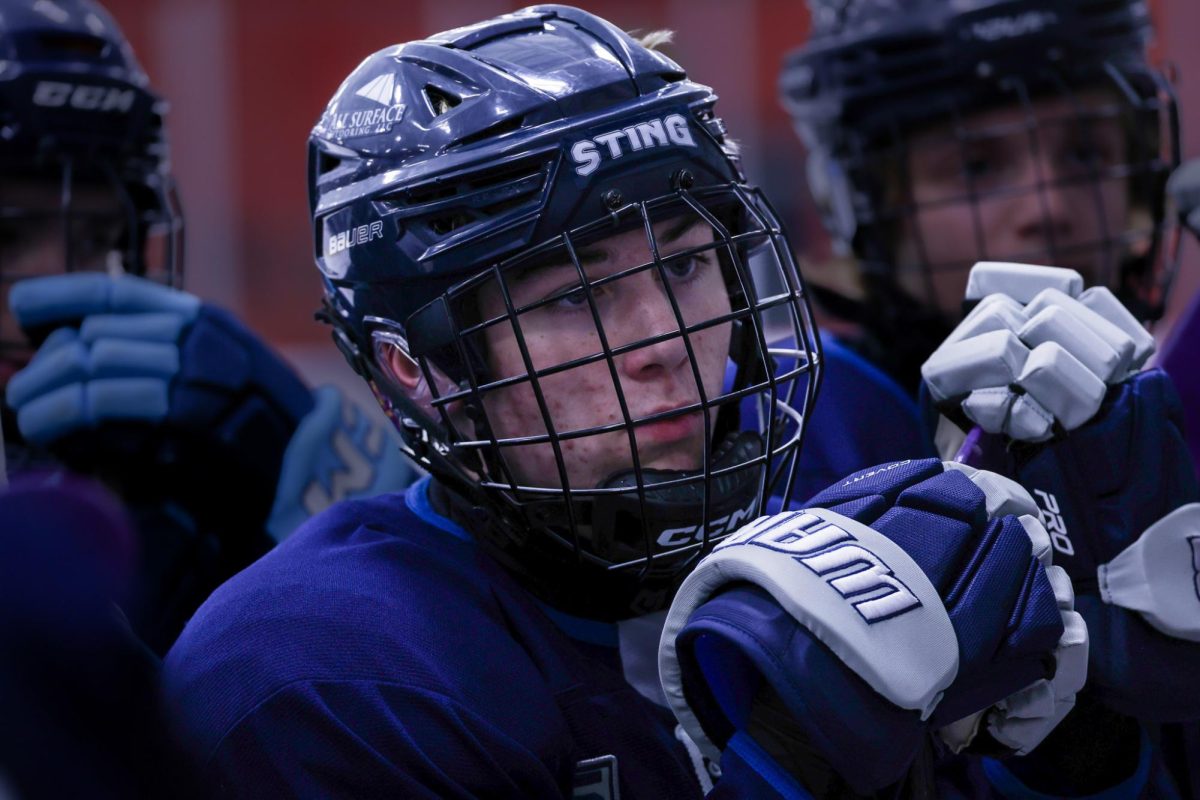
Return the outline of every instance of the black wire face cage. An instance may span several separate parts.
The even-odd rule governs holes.
[[[929,308],[947,308],[949,298],[961,298],[970,266],[981,260],[1012,261],[1070,267],[1080,270],[1088,284],[1108,285],[1145,320],[1159,316],[1178,264],[1176,222],[1164,210],[1164,182],[1179,160],[1177,108],[1169,82],[1155,70],[1143,69],[1131,73],[1109,64],[1085,79],[1050,70],[1026,79],[1006,75],[977,93],[987,99],[970,107],[930,107],[928,121],[915,131],[894,124],[870,140],[851,134],[852,144],[841,159],[850,185],[856,187],[852,201],[858,226],[854,241],[866,279],[893,290],[897,283]]]
[[[11,286],[20,280],[63,272],[100,271],[112,274],[131,273],[171,286],[182,284],[183,223],[173,182],[161,173],[124,175],[109,160],[62,157],[52,167],[0,169],[0,360],[20,367],[49,331],[21,331],[11,316],[7,298]]]
[[[643,203],[623,204],[618,196],[605,197],[612,215],[563,234],[467,280],[409,318],[406,337],[393,322],[368,318],[376,346],[399,344],[421,366],[430,395],[427,407],[436,420],[403,422],[413,455],[437,475],[455,469],[460,483],[476,486],[511,544],[542,551],[548,563],[621,574],[636,586],[679,578],[699,555],[766,509],[768,498],[790,498],[804,426],[819,382],[821,352],[804,287],[774,213],[758,190],[730,184],[692,192],[686,189]]]

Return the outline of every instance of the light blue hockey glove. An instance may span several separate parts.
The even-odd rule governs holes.
[[[276,354],[231,315],[188,294],[136,277],[74,272],[19,282],[9,294],[14,316],[35,341],[46,338],[28,366],[10,379],[5,398],[16,413],[20,433],[30,442],[50,450],[75,469],[104,475],[134,499],[172,498],[200,520],[224,525],[232,515],[239,523],[262,526],[269,517],[272,536],[281,538],[304,518],[344,495],[401,487],[410,476],[384,432],[330,393],[315,396]],[[285,450],[295,453],[295,463],[284,466]]]
[[[380,413],[377,420],[358,407],[334,386],[322,386],[313,391],[315,406],[303,419],[288,444],[267,529],[275,541],[280,541],[306,520],[336,502],[353,497],[367,497],[404,488],[416,477],[417,471],[399,449],[399,436]]]

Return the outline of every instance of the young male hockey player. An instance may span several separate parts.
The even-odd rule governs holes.
[[[166,659],[167,690],[197,751],[227,796],[580,797],[802,797],[925,785],[931,742],[1025,752],[1069,709],[1086,660],[1086,637],[1031,500],[1002,479],[928,459],[896,462],[850,476],[797,510],[759,519],[771,497],[789,501],[799,447],[823,365],[801,280],[770,206],[743,178],[708,88],[690,81],[679,66],[591,14],[564,6],[539,6],[371,54],[340,86],[310,138],[310,198],[329,321],[340,349],[376,391],[413,457],[432,474],[405,493],[334,506],[214,593],[193,618]],[[764,316],[785,320],[794,345],[773,351],[765,341]]]
[[[1171,85],[1146,55],[1153,28],[1145,2],[987,0],[967,5],[911,0],[900,15],[890,0],[812,1],[812,36],[786,58],[780,78],[781,99],[808,150],[808,180],[834,242],[854,257],[855,274],[838,285],[856,284],[855,296],[833,297],[828,310],[848,314],[864,333],[848,343],[915,395],[920,366],[959,320],[970,267],[981,260],[1055,265],[1080,271],[1087,285],[1109,286],[1140,320],[1153,320],[1161,313],[1175,265],[1163,233],[1174,226],[1167,214],[1166,181],[1179,159],[1178,119]]]
[[[1088,697],[1035,758],[1011,762],[1019,780],[992,762],[971,792],[1015,792],[1022,782],[1055,796],[1111,789],[1129,794],[1164,792],[1156,769],[1165,755],[1183,792],[1200,792],[1195,763],[1200,738],[1169,723],[1200,719],[1187,678],[1200,658],[1195,632],[1161,624],[1146,602],[1124,607],[1106,582],[1116,562],[1144,564],[1142,598],[1186,588],[1172,602],[1194,614],[1193,573],[1180,584],[1163,569],[1193,558],[1188,542],[1200,526],[1188,513],[1199,497],[1181,425],[1183,410],[1163,374],[1151,370],[1127,380],[1131,361],[1104,346],[1091,351],[1109,364],[1086,402],[1079,402],[1081,383],[1060,378],[1051,391],[1033,388],[1026,379],[1038,360],[1025,357],[1049,338],[1037,292],[1052,285],[1081,301],[1107,286],[1143,321],[1161,313],[1174,269],[1165,185],[1179,159],[1176,105],[1169,82],[1146,59],[1151,23],[1145,2],[987,0],[969,4],[867,0],[814,2],[812,38],[787,59],[780,79],[783,99],[809,152],[808,176],[832,234],[853,257],[858,296],[833,298],[829,308],[854,318],[863,334],[846,343],[853,355],[829,364],[824,413],[839,417],[835,429],[858,429],[853,406],[838,401],[878,387],[881,369],[903,390],[915,394],[922,364],[934,401],[965,426],[978,425],[1003,437],[1005,455],[995,467],[1037,495],[1061,564],[1072,574],[1093,639]],[[1024,261],[1072,267],[1073,275],[989,266],[967,273],[976,262]],[[1144,556],[1165,526],[1176,526],[1175,546],[1159,562]],[[917,426],[912,413],[888,415],[889,406],[874,409],[874,424],[887,428]],[[961,315],[962,297],[981,307],[933,354]],[[1074,408],[1070,419],[1049,406],[1065,400]],[[991,350],[975,336],[991,331]]]
[[[410,470],[387,444],[388,438],[330,388],[310,391],[285,363],[232,316],[174,288],[182,282],[182,222],[169,169],[162,100],[155,95],[119,28],[105,10],[89,0],[51,2],[7,2],[0,17],[0,118],[0,380],[6,461],[11,472],[62,466],[103,477],[131,505],[140,533],[138,590],[126,607],[135,628],[151,647],[163,654],[194,609],[219,583],[258,556],[307,516],[329,503],[336,486],[364,492],[402,486]]]

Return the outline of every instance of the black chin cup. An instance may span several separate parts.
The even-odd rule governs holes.
[[[714,453],[708,478],[700,471],[642,469],[643,491],[639,491],[636,471],[632,469],[616,473],[597,488],[616,491],[571,501],[582,529],[580,547],[612,568],[649,569],[675,563],[680,552],[691,554],[715,538],[725,536],[758,516],[763,472],[761,437],[756,432],[742,431],[726,438]],[[559,511],[555,519],[542,520],[550,530],[569,530]],[[554,506],[548,504],[538,509],[549,513]]]

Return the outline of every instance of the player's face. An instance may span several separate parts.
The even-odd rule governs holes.
[[[916,212],[902,235],[900,262],[902,284],[919,297],[932,294],[938,308],[951,316],[960,308],[969,267],[978,260],[1016,261],[1075,268],[1090,283],[1112,283],[1120,257],[1130,245],[1122,239],[1130,225],[1128,183],[1120,168],[1126,159],[1126,138],[1114,99],[1106,91],[1090,90],[1071,97],[1046,98],[1033,102],[1030,108],[1014,105],[984,111],[965,118],[959,128],[947,123],[912,137],[907,166]],[[928,275],[914,265],[928,264]]]
[[[22,366],[29,354],[23,334],[8,308],[8,293],[13,284],[22,279],[60,273],[69,270],[104,270],[112,267],[114,254],[125,223],[115,191],[96,185],[75,185],[71,193],[72,214],[69,220],[62,210],[62,188],[58,182],[0,178],[0,348],[0,385],[6,382],[12,371]]]
[[[673,254],[713,243],[713,231],[708,225],[669,220],[653,226],[666,281],[653,266],[624,276],[618,273],[653,261],[646,234],[641,228],[613,236],[578,251],[609,347],[615,352],[612,369],[604,358],[538,379],[554,429],[558,434],[624,422],[618,388],[633,420],[700,402],[697,374],[708,398],[720,392],[730,345],[729,322],[687,334],[695,360],[694,367],[669,296],[673,296],[686,327],[730,312],[730,302],[715,251],[669,258]],[[510,296],[516,309],[552,297],[552,302],[519,314],[519,324],[531,363],[537,371],[603,352],[593,313],[573,263],[559,263],[526,271],[508,279]],[[639,463],[643,469],[699,470],[706,432],[702,411],[633,426]],[[622,429],[560,441],[569,486],[576,488],[593,488],[608,477],[633,465],[628,430]],[[522,382],[485,395],[487,417],[497,438],[546,435],[547,427],[531,384]],[[562,487],[553,447],[544,443],[503,448],[506,465],[520,484],[545,487]],[[528,374],[512,325],[498,325],[487,329],[486,343],[493,375],[498,379]],[[481,292],[480,309],[485,319],[505,313],[501,292],[489,286]],[[621,348],[655,336],[663,340],[621,352]]]

